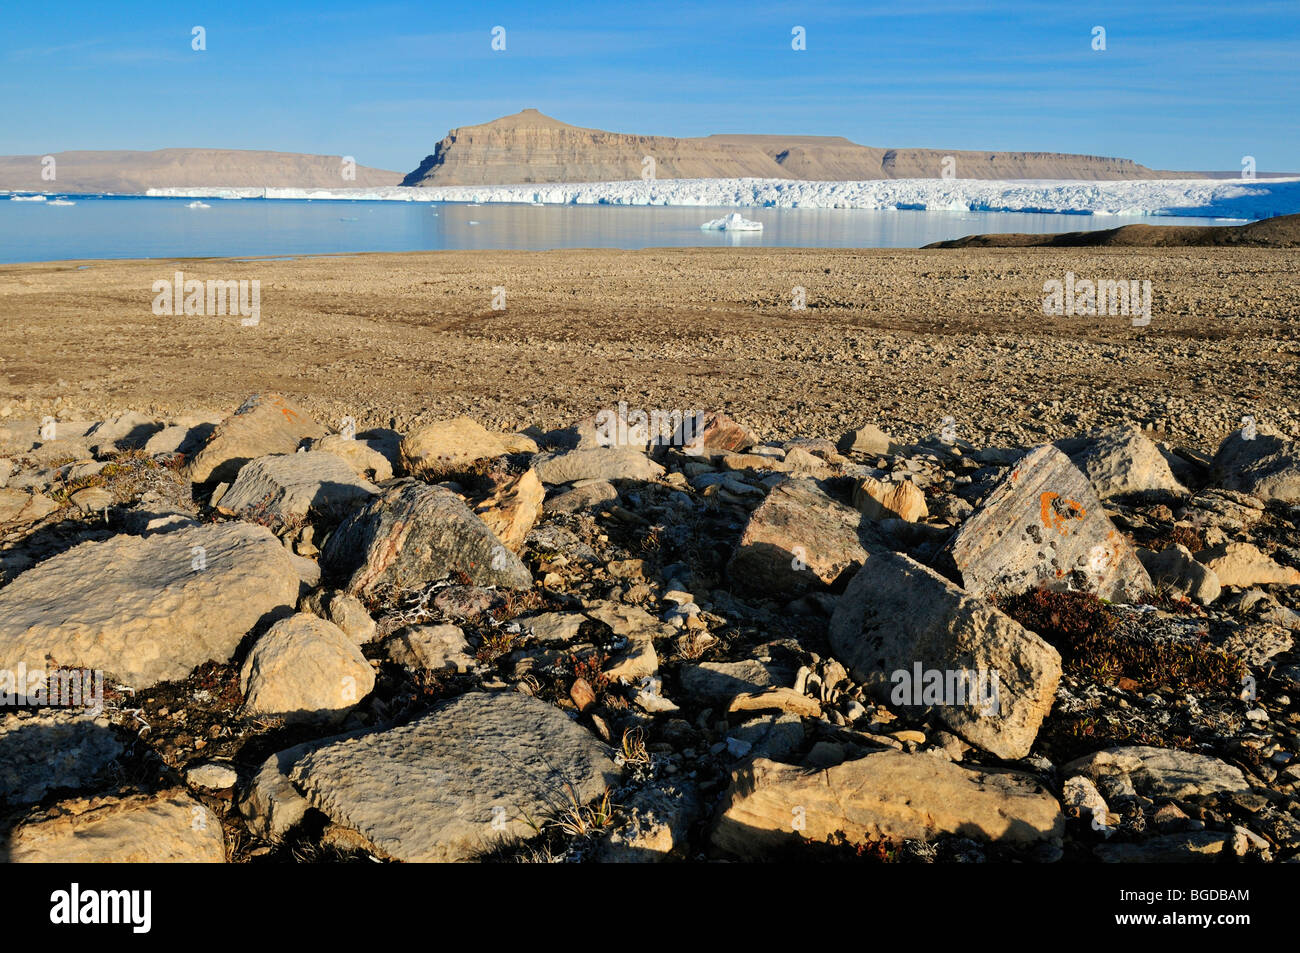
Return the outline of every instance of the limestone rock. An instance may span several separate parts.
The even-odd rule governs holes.
[[[955,536],[949,548],[967,591],[976,596],[993,592],[1020,593],[1039,585],[1049,588],[1091,591],[1110,601],[1135,601],[1151,588],[1150,579],[1131,546],[1109,520],[1086,477],[1057,448],[1046,444],[1023,457],[993,490]]]
[[[246,463],[240,470],[233,484],[220,498],[217,508],[225,513],[235,515],[271,516],[283,521],[304,520],[310,515],[334,521],[379,492],[377,487],[357,476],[351,464],[331,453],[311,451],[261,457]]]
[[[861,428],[844,434],[838,442],[837,446],[840,451],[846,453],[857,453],[872,456],[890,455],[899,452],[900,448],[887,433],[872,424],[864,424]]]
[[[924,492],[911,481],[888,483],[866,476],[856,484],[853,494],[853,506],[867,518],[874,521],[893,518],[914,522],[924,519],[929,513]]]
[[[363,440],[354,438],[351,439],[340,434],[330,434],[311,441],[308,447],[308,452],[323,452],[332,454],[343,459],[361,479],[376,483],[387,481],[393,477],[392,465],[386,457]]]
[[[472,859],[504,838],[534,836],[529,820],[542,819],[597,797],[619,776],[605,746],[553,705],[513,692],[494,694],[475,692],[461,696],[404,725],[320,745],[298,760],[289,775],[314,805],[338,823],[355,830],[387,856],[404,861],[460,861]]]
[[[1202,605],[1209,605],[1221,595],[1221,582],[1213,570],[1199,562],[1188,549],[1180,544],[1175,544],[1159,552],[1142,549],[1136,550],[1139,557],[1155,585],[1163,587],[1176,594],[1193,600]]]
[[[1110,428],[1089,439],[1062,443],[1072,462],[1086,475],[1098,497],[1104,500],[1112,497],[1158,493],[1186,494],[1187,490],[1174,476],[1166,459],[1155,444],[1136,426]]]
[[[61,788],[79,788],[84,786],[115,761],[124,749],[114,732],[108,719],[82,710],[46,708],[36,711],[17,710],[0,717],[0,800],[14,806],[36,803],[48,792]]]
[[[1221,585],[1242,588],[1258,585],[1277,584],[1291,586],[1300,585],[1300,570],[1279,565],[1253,545],[1243,542],[1228,542],[1209,547],[1196,553],[1196,559],[1208,569],[1214,573]]]
[[[623,821],[600,845],[594,858],[600,863],[650,863],[662,861],[682,852],[687,845],[689,829],[699,815],[698,792],[693,783],[685,782],[678,785],[655,784],[639,789],[620,809]]]
[[[872,541],[871,529],[864,527],[861,514],[826,495],[811,481],[793,478],[775,486],[761,505],[753,511],[728,566],[728,577],[736,584],[760,591],[785,594],[797,594],[811,588],[821,588],[843,584],[866,557],[866,544]]]
[[[354,642],[335,625],[312,615],[301,613],[277,622],[254,645],[241,669],[241,688],[245,696],[243,710],[246,715],[283,716],[287,721],[300,722],[339,720],[373,689],[374,681],[373,670]]]
[[[702,412],[685,421],[669,442],[674,446],[683,447],[686,453],[694,455],[724,452],[742,452],[756,445],[759,441],[754,433],[722,412]]]
[[[545,491],[534,469],[529,469],[518,477],[502,483],[491,496],[475,507],[475,512],[510,551],[517,554],[522,550],[528,533],[541,515]]]
[[[737,662],[709,662],[682,665],[678,671],[678,677],[683,690],[700,701],[709,704],[723,704],[740,693],[761,691],[766,688],[781,686],[791,674],[751,659]]]
[[[409,479],[388,484],[375,498],[344,520],[329,538],[321,554],[322,565],[332,574],[348,577],[347,590],[363,596],[381,585],[415,589],[463,572],[473,585],[525,589],[533,585],[529,570],[455,494],[444,488]]]
[[[408,475],[425,477],[440,477],[444,474],[470,465],[479,460],[519,452],[535,453],[538,449],[534,441],[522,435],[493,433],[469,418],[461,417],[425,426],[409,434],[402,440],[400,448],[402,463]]]
[[[1261,499],[1300,502],[1300,444],[1285,439],[1268,425],[1259,423],[1252,439],[1247,439],[1241,429],[1235,430],[1223,441],[1212,462],[1212,474],[1221,486],[1227,489],[1245,492]]]
[[[838,831],[855,844],[878,838],[929,840],[942,833],[1025,847],[1045,841],[1060,843],[1065,823],[1058,802],[1029,774],[987,769],[971,770],[928,755],[884,751],[815,772],[760,758],[734,772],[711,838],[714,846],[747,860],[760,859],[771,851],[802,842],[825,842]]]
[[[1028,755],[1042,721],[1051,709],[1061,673],[1059,652],[983,599],[970,596],[933,571],[898,553],[872,553],[839,600],[830,624],[829,637],[834,654],[879,700],[899,705],[934,705],[938,719],[967,741],[1008,760]],[[941,673],[943,689],[937,701],[924,690],[932,670]]]
[[[163,428],[163,424],[155,418],[133,412],[129,412],[114,418],[98,423],[87,432],[86,440],[97,455],[101,457],[116,451],[143,448],[152,436]]]
[[[1198,795],[1249,791],[1250,787],[1239,769],[1211,756],[1186,751],[1145,746],[1123,746],[1102,750],[1069,763],[1063,769],[1064,774],[1082,774],[1092,779],[1109,801],[1138,794],[1146,797],[1175,799]]]
[[[1099,844],[1093,850],[1098,859],[1105,863],[1145,863],[1178,864],[1196,862],[1218,862],[1232,838],[1232,833],[1216,831],[1199,831],[1163,835],[1136,842]]]
[[[475,664],[462,628],[451,624],[408,626],[395,633],[385,644],[389,660],[414,670],[440,671],[447,670],[466,672]]]
[[[210,809],[178,789],[153,795],[71,800],[56,805],[46,816],[29,818],[20,823],[10,835],[8,853],[10,863],[224,863],[226,858],[221,821]]]
[[[12,669],[25,660],[29,669],[44,667],[47,654],[63,664],[113,672],[134,687],[142,688],[162,680],[182,678],[203,661],[226,661],[257,622],[291,612],[298,598],[299,581],[288,552],[267,529],[244,523],[204,525],[146,537],[117,536],[102,542],[86,542],[34,566],[0,591],[0,668]]]
[[[325,430],[293,402],[280,394],[253,395],[231,416],[221,422],[189,461],[184,471],[189,480],[197,484],[231,482],[245,463],[262,456],[293,453],[303,439],[322,437]]]
[[[610,482],[603,480],[579,481],[571,488],[551,496],[545,503],[545,507],[548,512],[560,514],[571,514],[594,508],[601,504],[616,501],[619,494]]]
[[[8,530],[33,524],[58,509],[58,505],[52,500],[40,493],[29,493],[21,489],[11,488],[0,488],[0,530]]]
[[[624,447],[580,449],[559,453],[548,452],[537,455],[533,461],[537,477],[546,485],[568,484],[586,480],[608,481],[621,480],[648,481],[656,479],[664,473],[664,468],[637,449]]]

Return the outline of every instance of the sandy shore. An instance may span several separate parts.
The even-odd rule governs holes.
[[[410,425],[464,412],[497,427],[556,426],[624,399],[634,408],[724,408],[768,438],[796,433],[834,436],[869,419],[906,438],[935,431],[942,416],[954,416],[961,437],[991,442],[1051,437],[1125,419],[1166,430],[1173,441],[1208,449],[1246,413],[1292,435],[1300,434],[1300,257],[1292,251],[1232,249],[1033,249],[937,250],[721,249],[439,252],[251,261],[225,259],[69,262],[0,266],[0,412],[27,419],[58,411],[66,419],[95,419],[130,410],[166,415],[227,413],[250,393],[275,389],[292,395],[324,420],[355,416],[359,427]],[[1136,329],[1127,317],[1045,317],[1041,309],[1043,282],[1069,273],[1092,279],[1151,280],[1154,303],[1150,325]],[[236,316],[155,316],[152,284],[181,270],[187,278],[261,281],[261,323],[243,327]],[[795,286],[806,289],[806,310],[790,307]],[[506,310],[491,307],[497,287],[505,287]]]

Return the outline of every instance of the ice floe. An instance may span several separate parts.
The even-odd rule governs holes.
[[[745,219],[738,213],[733,213],[725,217],[712,220],[701,225],[700,229],[709,230],[744,231],[760,231],[764,228],[762,223]]]

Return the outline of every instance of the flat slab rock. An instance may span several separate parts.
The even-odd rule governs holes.
[[[599,448],[579,449],[560,453],[548,452],[539,454],[532,460],[536,474],[544,485],[566,484],[588,480],[608,481],[621,480],[648,481],[658,478],[665,472],[664,467],[654,462],[643,452],[635,448],[617,447]]]
[[[186,676],[195,666],[210,660],[226,662],[248,632],[264,619],[291,612],[299,593],[299,578],[287,550],[267,528],[241,523],[202,525],[147,537],[117,536],[104,541],[84,543],[28,569],[0,591],[0,669],[14,670],[24,661],[29,670],[45,668],[47,654],[61,666],[111,671],[135,688]]]
[[[975,595],[997,592],[1016,594],[1038,586],[1094,592],[1103,599],[1132,603],[1151,587],[1151,581],[1129,542],[1111,523],[1087,478],[1060,450],[1047,444],[1022,457],[957,532],[949,548],[967,591]]]
[[[226,857],[221,821],[211,810],[182,791],[176,790],[153,795],[137,795],[121,798],[76,799],[59,803],[43,816],[25,820],[14,829],[9,838],[8,861],[14,863],[225,863]]]
[[[805,842],[825,842],[839,830],[855,844],[878,838],[928,840],[944,833],[1027,848],[1042,841],[1061,842],[1065,822],[1058,801],[1030,775],[1012,771],[972,770],[929,755],[884,751],[822,770],[811,770],[758,758],[733,773],[731,786],[724,796],[712,837],[714,846],[744,859],[760,859],[769,853]]]
[[[1006,759],[1027,756],[1042,722],[1051,709],[1061,674],[1060,654],[1053,647],[981,598],[972,597],[933,571],[898,553],[871,553],[839,599],[828,630],[833,653],[879,700],[902,706],[920,703],[931,706],[941,721],[967,741]],[[937,672],[944,691],[927,692],[927,672]]]
[[[462,696],[406,725],[324,744],[298,759],[289,776],[314,806],[335,821],[360,833],[385,855],[403,861],[468,861],[504,838],[534,836],[527,819],[545,819],[576,802],[586,804],[617,781],[618,773],[605,746],[557,708],[519,693],[473,693]]]
[[[857,511],[828,496],[810,479],[789,479],[774,487],[761,505],[753,511],[726,569],[732,582],[754,590],[792,594],[844,584],[866,558],[866,546],[876,539],[868,521]]]
[[[221,511],[232,514],[263,513],[285,520],[315,515],[338,518],[378,493],[378,487],[357,476],[352,465],[336,454],[319,451],[262,456],[241,467],[233,484],[221,497],[217,505]]]
[[[355,594],[366,594],[383,585],[399,588],[420,588],[458,572],[466,573],[472,585],[524,589],[532,587],[532,575],[522,562],[456,494],[445,488],[410,479],[394,482],[344,520],[328,539],[320,557],[323,568],[335,575],[348,577],[346,589]]]
[[[1147,746],[1124,746],[1102,750],[1069,763],[1061,770],[1066,774],[1082,774],[1093,780],[1108,800],[1138,794],[1153,798],[1180,798],[1199,795],[1250,791],[1251,787],[1240,770],[1212,756],[1175,749],[1166,749]]]
[[[324,428],[286,397],[276,394],[252,395],[233,415],[221,422],[194,455],[185,468],[185,474],[193,483],[200,484],[233,481],[240,468],[251,460],[267,455],[293,453],[304,439],[322,437],[325,433]]]

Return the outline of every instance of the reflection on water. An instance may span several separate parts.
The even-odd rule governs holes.
[[[450,249],[628,248],[702,246],[913,247],[975,233],[1016,232],[1050,233],[1112,227],[1139,222],[1182,225],[1223,224],[1223,220],[1181,217],[1125,217],[1024,213],[810,209],[743,209],[745,217],[765,224],[760,232],[701,231],[700,224],[731,212],[733,208],[428,204],[396,202],[321,202],[286,200],[208,200],[210,208],[191,208],[185,199],[77,198],[73,206],[53,206],[47,202],[11,202],[0,197],[0,262],[111,258],[261,256]]]

